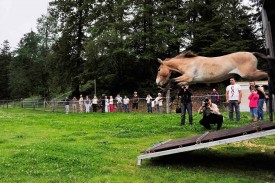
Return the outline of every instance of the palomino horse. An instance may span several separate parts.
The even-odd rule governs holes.
[[[167,83],[172,71],[175,71],[181,74],[181,76],[172,79],[171,81],[182,85],[200,83],[214,83],[223,81],[231,77],[236,74],[246,79],[251,80],[257,80],[261,79],[268,78],[268,74],[265,72],[257,69],[257,59],[254,55],[262,57],[265,55],[258,53],[242,52],[238,52],[222,56],[216,57],[208,57],[198,56],[193,53],[189,51],[181,54],[173,58],[163,60],[159,59],[158,60],[160,64],[156,80],[157,85],[161,86]]]

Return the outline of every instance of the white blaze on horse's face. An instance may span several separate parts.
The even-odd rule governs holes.
[[[161,65],[160,66],[158,70],[157,78],[156,79],[156,84],[160,86],[165,85],[163,84],[167,83],[168,80],[170,76],[171,72],[165,64],[159,59],[158,59]]]

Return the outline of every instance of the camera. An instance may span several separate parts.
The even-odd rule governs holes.
[[[203,106],[205,107],[209,105],[209,99],[207,98],[206,97],[202,103],[202,107]]]

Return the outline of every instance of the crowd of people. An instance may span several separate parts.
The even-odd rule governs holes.
[[[76,97],[69,101],[68,97],[65,98],[65,111],[67,115],[69,113],[70,103],[72,104],[72,110],[74,113],[78,112],[82,113],[84,112],[89,113],[91,108],[92,112],[97,112],[100,108],[102,113],[109,112],[114,112],[115,108],[119,112],[130,112],[130,99],[126,96],[122,97],[118,93],[116,97],[103,95],[99,99],[95,94],[91,100],[87,95],[84,99],[81,94],[78,101]],[[202,118],[199,122],[205,129],[210,130],[212,124],[217,124],[217,129],[218,131],[221,127],[224,119],[222,115],[219,110],[218,105],[220,102],[220,95],[214,87],[209,97],[206,97],[203,101],[201,106],[198,111],[198,113],[203,113]],[[251,117],[253,122],[260,120],[264,120],[264,113],[263,108],[264,102],[268,99],[266,94],[263,88],[258,85],[254,82],[249,82],[249,88],[251,93],[248,98],[250,102],[249,103]],[[234,110],[236,114],[235,120],[239,121],[241,116],[240,109],[240,105],[242,98],[243,92],[242,94],[241,86],[237,84],[234,78],[230,78],[230,84],[226,88],[226,104],[228,104],[228,110],[229,120],[232,121],[234,120]],[[188,114],[189,124],[193,126],[192,103],[192,91],[187,84],[181,87],[181,88],[178,94],[180,105],[181,119],[180,124],[185,126],[185,119],[186,113]],[[163,98],[159,92],[155,99],[149,94],[145,98],[146,102],[147,112],[152,113],[154,107],[158,113],[163,113]],[[139,104],[140,98],[135,90],[131,99],[132,111],[137,111],[139,108]]]
[[[209,98],[205,98],[201,106],[198,111],[198,112],[203,114],[202,118],[199,123],[206,128],[204,129],[210,130],[212,124],[217,124],[217,129],[218,131],[221,127],[224,119],[218,108],[218,104],[220,100],[220,96],[214,88]],[[255,84],[255,81],[249,83],[249,88],[251,93],[248,98],[250,100],[249,104],[251,117],[252,117],[252,122],[255,122],[259,120],[264,120],[264,113],[263,108],[264,102],[268,100],[268,95],[264,92],[264,88],[260,86]],[[238,122],[241,118],[240,108],[240,104],[242,100],[242,95],[243,95],[241,87],[238,83],[237,85],[234,77],[229,79],[230,83],[226,88],[226,104],[228,104],[228,115],[230,121],[234,121],[234,110],[236,114],[235,120]],[[192,107],[192,92],[188,85],[183,85],[180,91],[179,95],[181,102],[181,125],[185,125],[185,121],[186,111],[188,114],[189,120],[189,124],[193,126]]]

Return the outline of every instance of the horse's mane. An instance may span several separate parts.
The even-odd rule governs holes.
[[[181,57],[188,58],[197,57],[197,54],[196,54],[191,51],[187,51],[183,52],[175,57]]]

